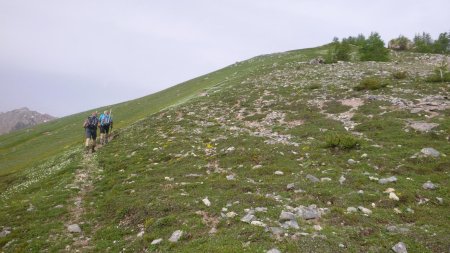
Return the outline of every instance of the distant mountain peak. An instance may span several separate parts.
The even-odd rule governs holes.
[[[30,110],[28,107],[23,107],[21,108],[2,113],[0,113],[0,134],[3,134],[22,129],[28,127],[47,122],[56,118],[52,116],[47,114],[42,114],[38,112]]]

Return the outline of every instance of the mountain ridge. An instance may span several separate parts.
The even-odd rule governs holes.
[[[45,123],[57,118],[47,114],[43,114],[36,111],[33,111],[26,107],[21,107],[23,108],[16,109],[6,112],[0,112],[0,135],[8,133],[22,129],[34,126],[38,124]]]

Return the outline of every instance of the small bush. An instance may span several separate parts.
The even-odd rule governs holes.
[[[395,72],[392,74],[393,78],[401,80],[399,79],[405,79],[407,76],[408,75],[406,71],[398,71],[396,72]]]
[[[354,87],[354,90],[360,91],[363,90],[375,90],[380,89],[386,87],[388,83],[378,78],[370,77],[371,78],[366,78],[361,81],[358,85]]]
[[[331,133],[326,136],[325,143],[326,141],[325,147],[330,148],[335,148],[344,150],[348,150],[356,148],[360,146],[360,142],[357,138],[352,135],[344,133]]]
[[[338,38],[334,38],[332,43],[331,44],[331,48],[328,50],[327,55],[325,58],[325,63],[335,63],[339,61],[350,61],[351,57],[350,52],[351,54],[351,48],[350,43],[343,39],[341,43]]]
[[[312,84],[307,84],[309,85],[305,86],[306,89],[311,90],[319,89],[321,88],[321,84],[319,83],[310,83]]]
[[[446,62],[442,62],[440,66],[435,68],[434,73],[426,78],[426,81],[431,82],[450,82],[450,72],[448,68],[448,66]]]
[[[389,59],[389,51],[388,49],[384,47],[384,41],[383,41],[378,33],[372,33],[359,50],[360,58],[361,61],[388,61]]]

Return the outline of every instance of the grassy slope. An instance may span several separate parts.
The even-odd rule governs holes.
[[[85,229],[90,230],[94,224],[101,224],[102,229],[92,233],[95,249],[101,251],[108,249],[134,251],[146,249],[152,252],[247,252],[263,252],[274,247],[286,252],[384,252],[400,241],[405,242],[411,252],[441,252],[448,249],[450,226],[441,219],[448,219],[448,175],[449,157],[410,159],[424,147],[435,147],[443,154],[450,154],[448,109],[440,112],[440,116],[430,119],[431,112],[418,114],[397,108],[388,102],[367,99],[367,95],[392,96],[412,101],[423,96],[448,95],[448,83],[426,83],[417,75],[430,73],[433,66],[416,62],[407,54],[400,56],[398,66],[391,63],[362,63],[337,65],[332,70],[330,65],[315,66],[297,64],[304,52],[300,51],[261,59],[264,63],[242,79],[238,79],[205,97],[150,117],[136,125],[100,153],[99,164],[107,176],[96,183],[97,188],[90,198],[95,204]],[[325,111],[334,114],[349,110],[348,106],[337,106],[335,102],[345,98],[360,98],[365,102],[355,113],[353,120],[359,124],[355,129],[361,135],[359,149],[337,150],[326,148],[327,130],[344,136],[348,134],[340,122],[326,117],[311,101],[330,100],[324,106]],[[312,204],[329,210],[320,220],[308,221],[298,219],[301,229],[284,230],[288,235],[277,239],[264,229],[240,221],[248,209],[266,206],[267,212],[256,213],[256,218],[269,226],[279,227],[278,218],[282,210]],[[391,84],[386,88],[365,92],[352,89],[362,77],[380,76]],[[439,127],[430,133],[405,131],[408,120],[439,123]],[[303,125],[289,127],[277,118],[271,120],[266,117],[275,112],[285,113],[285,122],[304,121]],[[346,211],[349,206],[371,208],[374,214],[366,216],[359,212],[350,215]],[[186,234],[179,243],[174,244],[167,241],[173,231],[182,229]],[[388,74],[400,70],[409,71],[409,77],[403,80],[395,80]],[[383,185],[368,177],[382,178],[396,176],[399,182]],[[384,191],[389,187],[394,187],[401,201],[390,200]],[[429,180],[440,186],[436,191],[422,190],[422,184]],[[308,174],[321,178],[330,178],[330,182],[313,183],[304,177]],[[286,185],[292,183],[305,192],[286,191]],[[406,228],[405,232],[387,232],[390,225],[400,228]],[[280,135],[289,136],[298,146],[285,143]],[[149,245],[156,238],[164,238],[163,244],[156,246]],[[222,217],[230,210],[239,215],[234,218]],[[201,200],[206,197],[212,202],[211,207],[205,206]],[[216,221],[217,234],[209,234]],[[351,158],[359,162],[353,166],[346,161]],[[262,128],[271,133],[261,138]],[[273,174],[278,170],[285,172],[281,177]],[[343,175],[347,180],[341,185],[338,180]],[[314,225],[320,225],[324,230],[314,231]],[[145,231],[144,237],[137,237],[138,231]],[[228,175],[235,175],[235,180],[226,180]],[[259,124],[257,128],[251,128],[251,122]],[[429,199],[425,204],[417,204],[423,199]],[[442,205],[436,197],[445,199]],[[253,169],[255,165],[263,165],[258,169]]]
[[[81,126],[84,119],[91,112],[85,112],[69,116],[44,124],[5,135],[0,136],[0,190],[3,190],[16,179],[18,174],[23,170],[39,164],[61,153],[62,150],[69,150],[74,147],[83,143],[84,132]],[[102,111],[106,109],[112,108],[114,116],[116,120],[115,125],[116,130],[133,123],[164,108],[181,103],[215,86],[219,86],[228,80],[230,81],[250,71],[256,66],[247,62],[243,62],[238,65],[235,64],[225,68],[180,84],[160,92],[134,100],[110,106],[90,110]]]
[[[449,227],[440,216],[448,214],[448,156],[437,159],[408,159],[425,146],[435,147],[444,154],[450,152],[446,138],[450,124],[448,117],[426,118],[426,114],[412,114],[402,110],[383,113],[391,104],[380,101],[368,101],[355,112],[354,120],[361,125],[355,129],[364,135],[360,148],[346,151],[325,149],[326,136],[322,129],[347,134],[341,123],[325,117],[310,101],[328,99],[324,109],[329,113],[339,113],[348,109],[335,101],[350,97],[364,98],[365,93],[350,90],[357,82],[355,75],[371,76],[382,70],[393,71],[400,67],[415,73],[406,60],[404,65],[372,64],[344,65],[348,68],[342,74],[329,69],[329,65],[316,67],[297,63],[325,53],[324,47],[258,57],[196,79],[158,94],[115,106],[113,110],[122,127],[138,119],[144,119],[120,133],[119,137],[97,154],[99,173],[94,181],[95,188],[84,201],[87,211],[82,228],[86,237],[91,238],[91,251],[132,252],[146,249],[152,252],[243,252],[263,252],[275,246],[284,252],[385,251],[398,241],[403,240],[412,252],[439,252],[449,248]],[[0,246],[8,245],[5,251],[44,250],[57,251],[72,243],[63,232],[69,208],[53,209],[57,204],[72,205],[67,201],[78,191],[67,187],[73,177],[72,172],[80,166],[80,149],[61,155],[61,147],[78,145],[79,125],[85,115],[79,114],[38,128],[31,133],[19,132],[1,139],[2,164],[15,161],[7,172],[28,173],[30,165],[36,166],[41,156],[52,157],[40,170],[69,161],[64,168],[16,193],[0,209],[0,229],[5,226],[13,227],[11,235],[0,239]],[[276,226],[281,210],[311,203],[330,210],[320,220],[311,222],[298,219],[301,230],[286,230],[289,236],[276,239],[262,228],[239,221],[247,208],[267,207],[267,212],[257,213],[257,218],[270,226]],[[405,80],[392,80],[392,86],[368,93],[374,95],[393,95],[407,99],[417,98],[417,94],[432,95],[448,91],[448,84],[430,84],[411,76]],[[412,119],[440,123],[438,129],[429,134],[403,131],[405,122]],[[73,140],[54,147],[48,147],[48,141],[57,141],[62,128],[70,126]],[[288,127],[276,118],[264,125],[268,115],[273,111],[285,113],[285,122],[301,120],[304,124]],[[346,207],[360,205],[373,209],[373,215],[345,214]],[[368,179],[369,175],[381,178],[396,175],[399,179],[396,184],[382,185]],[[186,232],[178,244],[167,243],[167,238],[178,228]],[[273,135],[260,137],[246,122],[256,122]],[[387,187],[394,187],[400,198],[399,202],[389,200],[383,192]],[[410,230],[405,233],[387,233],[386,225],[406,226]],[[305,179],[306,174],[330,178],[332,182],[312,183]],[[440,186],[437,191],[424,191],[420,186],[429,179]],[[15,148],[33,159],[28,163],[16,161],[19,154],[9,152]],[[239,214],[234,218],[221,218],[224,207]],[[278,135],[291,136],[290,141],[300,144],[295,146],[284,143]],[[25,142],[38,144],[40,154],[24,145],[19,144]],[[289,182],[306,192],[285,191]],[[151,247],[150,242],[158,238],[165,239],[161,245]],[[209,97],[195,97],[196,93],[206,89]],[[212,203],[210,208],[200,202],[207,196]],[[208,233],[217,221],[217,233],[213,236]],[[313,224],[320,224],[324,229],[319,232],[313,231]],[[337,181],[342,174],[348,179],[342,186]],[[419,198],[429,198],[425,205],[416,204]],[[361,162],[355,165],[347,164],[349,157]],[[42,133],[55,130],[54,135],[43,138]],[[276,170],[284,171],[284,176],[273,176]],[[413,90],[413,93],[401,93],[398,88]],[[439,204],[435,197],[444,197],[444,204]],[[227,180],[226,175],[235,175],[235,180]],[[401,210],[403,214],[395,214],[393,207]],[[15,178],[15,184],[28,178]],[[426,66],[418,66],[425,72],[430,71]],[[144,237],[135,236],[143,229]],[[31,204],[35,211],[25,211]],[[261,169],[251,169],[256,165],[262,165]],[[406,212],[407,207],[413,209],[414,213]],[[179,93],[177,101],[170,100]],[[167,107],[159,114],[151,114]],[[3,184],[9,177],[2,176]],[[369,158],[360,158],[364,152]],[[309,233],[301,236],[295,232]],[[187,177],[190,173],[199,177]],[[226,151],[233,146],[235,151]]]

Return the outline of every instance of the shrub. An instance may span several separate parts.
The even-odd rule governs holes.
[[[450,53],[450,33],[441,33],[436,41],[434,41],[433,46],[432,45],[434,54],[435,53],[442,54],[446,54]]]
[[[396,71],[398,72],[394,72],[392,75],[393,78],[398,79],[405,79],[407,76],[408,75],[406,71]]]
[[[414,51],[422,53],[431,53],[432,51],[433,40],[432,39],[430,34],[428,33],[423,32],[422,34],[416,34],[413,40],[414,44]]]
[[[351,58],[350,54],[351,52],[351,48],[350,43],[348,43],[345,39],[340,42],[338,38],[334,38],[332,44],[331,42],[331,47],[328,51],[325,61],[327,63],[334,63],[338,61],[349,61]]]
[[[431,82],[450,82],[450,72],[448,68],[448,64],[444,61],[443,61],[440,66],[436,67],[433,74],[427,77],[426,81]]]
[[[368,78],[366,78],[360,81],[360,82],[356,87],[355,85],[354,90],[360,91],[363,90],[375,90],[383,88],[387,86],[388,84],[388,83],[378,78],[372,77]]]
[[[326,134],[325,143],[325,147],[330,148],[340,149],[344,150],[348,150],[356,148],[360,146],[360,140],[353,136],[353,135],[345,133],[338,133],[334,132],[327,135]]]
[[[389,50],[383,46],[385,45],[385,44],[378,33],[371,33],[371,34],[359,50],[360,55],[360,59],[363,61],[388,61],[389,59]]]
[[[388,44],[388,48],[399,51],[407,50],[411,48],[413,44],[407,37],[400,35],[398,38],[390,40]]]

